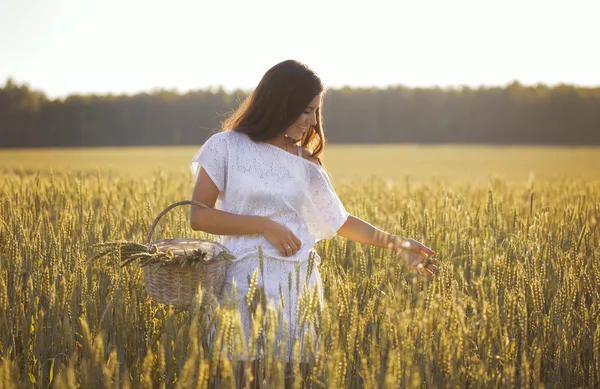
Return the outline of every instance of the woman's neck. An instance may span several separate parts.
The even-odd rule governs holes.
[[[287,135],[284,134],[272,140],[266,141],[265,142],[276,146],[284,150],[289,152],[291,148],[295,147],[295,141],[287,136]]]

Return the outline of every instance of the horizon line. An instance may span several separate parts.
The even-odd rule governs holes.
[[[480,90],[501,88],[502,90],[515,84],[525,88],[540,88],[538,87],[553,89],[559,87],[570,87],[580,89],[592,90],[600,88],[600,84],[583,84],[566,82],[548,83],[543,82],[531,83],[525,83],[517,79],[513,79],[502,84],[494,83],[489,84],[481,83],[476,85],[470,84],[445,84],[414,85],[399,83],[392,83],[385,85],[339,84],[325,87],[328,90],[342,90],[346,89],[365,90],[387,90],[391,89],[432,90],[452,91],[469,90]],[[248,94],[256,87],[245,88],[247,87],[226,87],[221,84],[210,84],[202,87],[183,89],[175,87],[169,87],[163,86],[128,92],[124,91],[75,91],[60,95],[50,95],[42,88],[32,87],[30,83],[25,81],[18,81],[14,76],[8,76],[0,87],[3,89],[11,82],[18,86],[24,86],[33,91],[41,93],[50,100],[63,100],[70,97],[87,96],[112,96],[131,97],[146,94],[154,94],[158,92],[167,92],[174,93],[178,95],[184,95],[200,91],[216,93],[223,92],[230,94],[241,92]]]

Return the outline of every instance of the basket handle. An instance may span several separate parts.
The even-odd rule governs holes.
[[[210,208],[202,203],[198,201],[194,200],[183,200],[170,205],[161,212],[155,219],[152,224],[149,232],[147,238],[147,246],[151,242],[152,236],[154,233],[155,228],[159,220],[168,212],[172,209],[178,206],[183,205],[194,205],[198,206],[202,208]]]

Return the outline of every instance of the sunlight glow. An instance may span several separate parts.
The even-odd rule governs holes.
[[[305,62],[319,73],[328,86],[383,86],[394,84],[417,86],[503,85],[516,80],[525,83],[600,85],[600,51],[596,48],[600,30],[598,1],[511,1],[495,2],[469,1],[380,1],[358,2],[313,0],[285,2],[271,0],[251,1],[208,1],[176,0],[169,2],[130,0],[81,1],[77,0],[0,0],[0,83],[10,77],[44,91],[52,97],[75,93],[135,93],[160,88],[182,91],[220,85],[229,90],[253,88],[267,69],[279,61],[292,58]]]

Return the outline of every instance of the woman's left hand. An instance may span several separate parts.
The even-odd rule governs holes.
[[[435,254],[433,250],[419,242],[412,239],[398,238],[394,245],[393,249],[400,254],[400,256],[406,259],[408,265],[416,270],[420,274],[426,274],[429,276],[433,276],[437,270]]]

